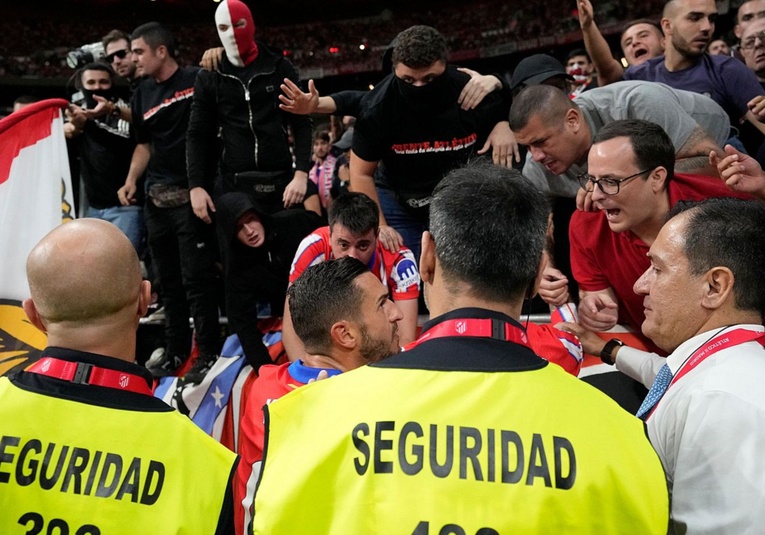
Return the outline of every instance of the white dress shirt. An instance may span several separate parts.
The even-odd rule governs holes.
[[[725,348],[710,356],[669,388],[647,421],[648,435],[664,466],[671,494],[671,514],[675,533],[700,534],[765,534],[765,349],[757,341],[742,344]],[[666,362],[675,376],[689,357],[715,336],[739,328],[759,332],[765,331],[764,326],[747,324],[720,329],[700,334],[683,343],[665,360],[654,354],[618,351],[617,367],[649,386],[662,364]]]

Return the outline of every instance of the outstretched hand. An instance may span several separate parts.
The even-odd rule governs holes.
[[[283,93],[278,96],[281,102],[279,106],[281,109],[297,115],[309,115],[315,113],[319,105],[319,94],[312,79],[308,81],[308,92],[302,91],[299,86],[289,79],[285,78],[283,83],[280,87]]]
[[[719,174],[728,187],[735,191],[749,193],[765,199],[765,174],[757,160],[739,151],[730,145],[726,145],[724,149],[725,155],[718,155],[716,151],[711,151],[709,155],[709,164],[717,168]]]

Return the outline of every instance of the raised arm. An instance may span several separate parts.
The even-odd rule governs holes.
[[[316,113],[321,114],[334,114],[337,109],[334,99],[320,96],[313,80],[308,80],[308,92],[303,92],[296,83],[288,78],[285,78],[283,83],[280,87],[283,93],[279,97],[281,109],[297,115],[308,115]]]
[[[598,85],[602,87],[608,84],[621,80],[623,76],[624,70],[620,62],[615,59],[612,54],[609,46],[596,24],[594,20],[594,11],[590,0],[578,0],[578,11],[580,26],[582,31],[585,47],[598,73]]]

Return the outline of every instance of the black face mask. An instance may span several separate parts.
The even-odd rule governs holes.
[[[93,96],[98,96],[106,99],[106,100],[114,102],[118,100],[116,92],[114,87],[104,90],[96,90],[96,91],[85,89],[81,89],[84,96],[86,107],[87,109],[91,109],[95,108],[98,103]]]
[[[399,93],[407,104],[415,111],[425,113],[431,113],[438,112],[444,109],[453,100],[456,104],[456,97],[452,98],[448,90],[448,78],[445,73],[438,76],[424,86],[417,86],[408,83],[394,75],[395,82]]]

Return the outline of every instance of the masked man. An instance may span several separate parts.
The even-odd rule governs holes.
[[[265,44],[255,41],[255,27],[250,9],[240,0],[224,0],[216,10],[215,23],[226,54],[217,71],[201,71],[196,83],[187,138],[187,156],[192,206],[197,217],[210,224],[215,207],[211,194],[238,191],[248,194],[269,213],[301,204],[306,193],[308,172],[311,167],[311,151],[312,135],[310,118],[291,115],[278,108],[279,87],[285,78],[298,82],[298,75],[292,64],[279,53],[274,53]],[[295,141],[295,170],[287,134],[288,129],[292,130]],[[223,150],[217,175],[219,152],[215,137],[220,128]]]

